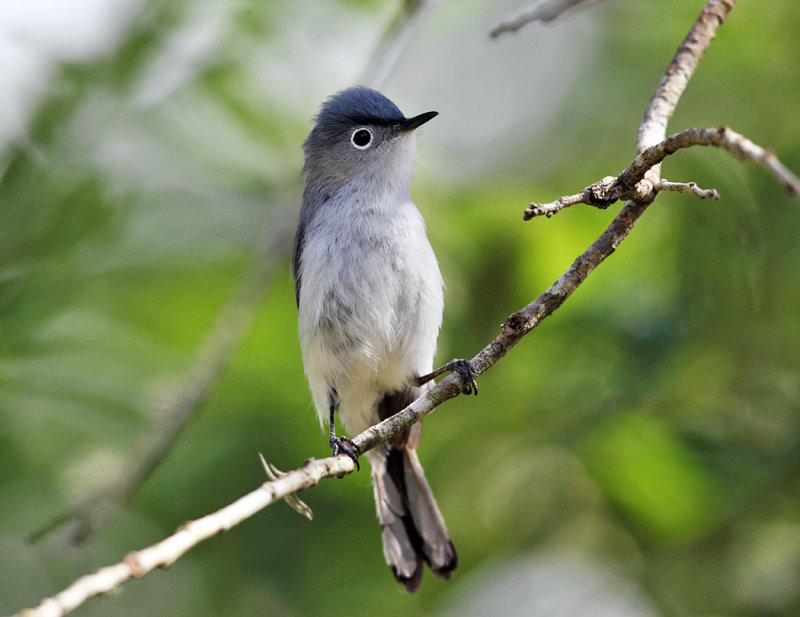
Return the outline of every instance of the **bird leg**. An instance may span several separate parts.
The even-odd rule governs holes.
[[[478,395],[478,388],[475,380],[476,370],[469,361],[464,359],[455,359],[425,375],[414,377],[412,381],[415,386],[421,386],[431,381],[446,372],[456,373],[461,380],[461,390],[462,394],[470,395],[471,394]]]
[[[336,406],[331,403],[329,420],[330,432],[329,445],[332,449],[332,455],[337,456],[343,454],[352,459],[355,464],[357,470],[360,471],[360,466],[358,460],[358,446],[352,440],[347,437],[337,437],[335,433],[335,412]]]

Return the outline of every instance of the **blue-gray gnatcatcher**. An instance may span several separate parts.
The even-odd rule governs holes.
[[[438,114],[432,111],[407,119],[393,102],[374,90],[358,86],[340,92],[325,101],[304,144],[306,182],[292,260],[304,367],[320,422],[329,421],[331,445],[334,455],[345,454],[357,462],[358,454],[352,441],[335,435],[334,416],[337,409],[348,432],[354,435],[402,409],[419,396],[425,383],[447,370],[459,372],[464,393],[477,392],[470,363],[459,359],[431,372],[443,307],[443,284],[437,261],[426,235],[424,220],[410,198],[410,185],[416,150],[414,130]],[[412,593],[421,583],[423,560],[440,577],[449,578],[459,560],[416,453],[422,428],[419,423],[390,442],[367,452],[386,559],[396,578]]]

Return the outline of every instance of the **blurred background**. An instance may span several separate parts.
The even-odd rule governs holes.
[[[413,3],[367,1],[8,0],[0,9],[0,615],[32,605],[90,571],[163,538],[183,522],[221,507],[264,481],[257,453],[285,470],[330,453],[311,405],[301,363],[288,254],[302,188],[300,147],[321,100],[354,82],[374,83],[409,115],[433,109],[442,114],[421,133],[414,192],[447,283],[445,316],[437,360],[474,356],[497,332],[502,321],[549,286],[609,223],[619,205],[605,212],[578,206],[550,219],[521,220],[527,202],[552,200],[624,168],[632,159],[638,122],[660,76],[703,5],[702,0],[608,1],[491,41],[487,32],[529,6],[517,1],[437,1],[403,21]],[[344,615],[787,616],[800,614],[800,208],[763,169],[710,149],[694,148],[667,159],[662,176],[720,190],[719,203],[664,193],[629,238],[563,306],[480,380],[480,396],[452,400],[426,419],[421,457],[460,554],[461,566],[450,583],[427,574],[418,595],[408,596],[384,564],[367,471],[323,484],[302,495],[316,513],[311,523],[280,503],[198,547],[172,566],[84,605],[74,615]],[[774,0],[769,5],[745,0],[735,8],[690,84],[668,129],[730,125],[800,172],[800,3]]]

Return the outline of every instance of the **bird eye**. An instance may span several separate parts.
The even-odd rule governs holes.
[[[351,137],[351,142],[357,149],[362,150],[368,148],[371,143],[372,139],[372,133],[367,129],[362,128],[354,131]]]

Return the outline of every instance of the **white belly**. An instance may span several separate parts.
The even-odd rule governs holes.
[[[339,413],[349,433],[354,434],[377,422],[375,405],[384,394],[408,386],[410,377],[431,371],[443,306],[442,281],[435,257],[425,234],[424,221],[414,205],[409,202],[391,210],[372,208],[349,213],[346,224],[321,217],[304,239],[299,304],[299,328],[304,365],[321,424],[329,415],[329,390],[335,387],[340,401]]]

